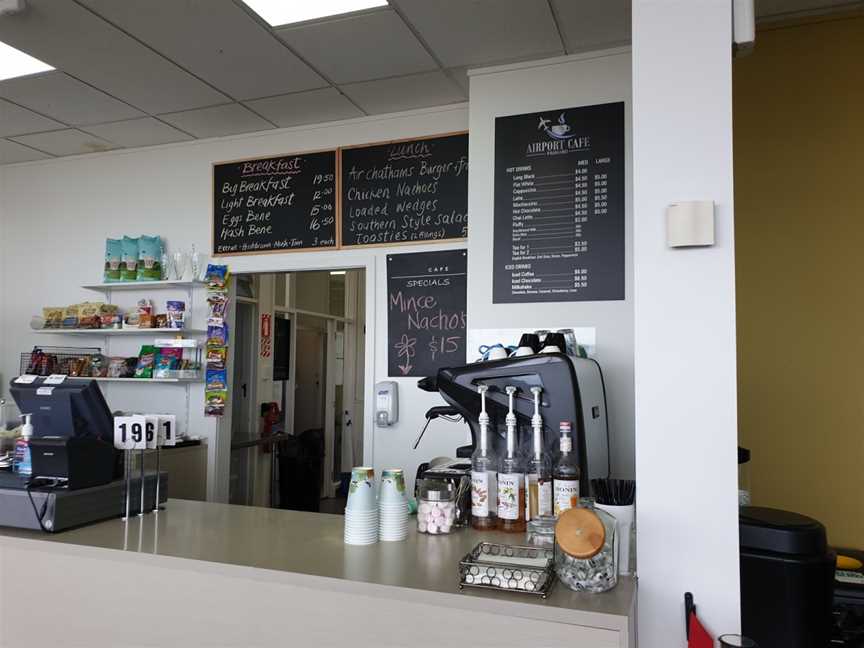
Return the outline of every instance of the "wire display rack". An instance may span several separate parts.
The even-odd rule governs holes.
[[[20,373],[41,376],[47,376],[53,374],[62,374],[70,376],[90,375],[94,360],[101,361],[104,356],[100,347],[71,347],[49,346],[35,346],[31,352],[20,353]]]

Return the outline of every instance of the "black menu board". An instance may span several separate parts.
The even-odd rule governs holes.
[[[220,255],[301,250],[336,247],[336,151],[324,151],[261,159],[237,161],[215,164],[213,170],[214,211],[213,222],[213,255]]]
[[[341,149],[342,247],[372,245],[391,245],[397,243],[418,243],[467,238],[468,170],[468,134],[459,134]]]
[[[466,364],[466,350],[467,250],[451,250],[447,251],[387,255],[388,346],[388,376],[434,376],[439,368]]]
[[[623,102],[496,118],[495,127],[495,167],[493,261],[493,303],[610,300],[624,300],[625,280],[625,131]]]

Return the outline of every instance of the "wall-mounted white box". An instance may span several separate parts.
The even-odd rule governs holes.
[[[666,210],[667,232],[667,243],[669,247],[681,247],[710,246],[715,244],[714,223],[714,201],[685,201],[669,205]]]

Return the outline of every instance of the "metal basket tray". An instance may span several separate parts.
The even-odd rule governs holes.
[[[41,376],[46,376],[52,374],[77,375],[74,368],[76,364],[102,355],[101,347],[72,347],[36,346],[31,351],[20,354],[20,365],[19,370],[21,374],[33,374]]]
[[[480,543],[459,562],[459,588],[472,587],[536,595],[546,598],[555,581],[553,569],[554,551],[548,548],[484,542]]]

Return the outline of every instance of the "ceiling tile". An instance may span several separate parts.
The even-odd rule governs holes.
[[[56,71],[0,81],[0,97],[5,98],[71,125],[83,125],[125,119],[142,116],[142,112],[61,72]]]
[[[0,164],[8,164],[50,158],[51,156],[9,140],[0,139]]]
[[[250,101],[245,104],[265,118],[281,127],[287,127],[305,124],[325,122],[362,116],[362,112],[334,87]]]
[[[625,44],[630,40],[631,28],[630,30],[631,0],[581,0],[577,3],[570,0],[552,0],[566,48],[568,53],[577,52],[617,45]]]
[[[386,9],[279,29],[275,32],[308,61],[337,84],[341,84],[428,71],[436,69],[436,63],[398,15],[390,9]]]
[[[178,130],[171,126],[151,117],[146,117],[139,119],[121,121],[105,124],[87,126],[83,130],[120,146],[125,147],[134,147],[149,146],[174,142],[193,140],[192,136]]]
[[[262,131],[274,128],[273,125],[250,110],[239,104],[229,104],[208,108],[160,115],[160,119],[169,123],[198,138],[214,137],[256,131]]]
[[[11,135],[16,135],[64,128],[65,125],[4,100],[0,99],[0,137]]]
[[[456,83],[446,77],[442,71],[358,83],[341,86],[342,91],[369,114],[378,114],[431,106],[442,105],[464,101],[466,96]]]
[[[0,40],[29,54],[97,88],[148,113],[168,112],[223,103],[229,99],[224,95],[72,0],[29,0],[27,12],[3,16],[0,22]]]
[[[117,147],[107,141],[76,129],[68,129],[49,132],[15,137],[10,139],[50,154],[60,156],[99,152],[109,150]]]
[[[86,6],[194,74],[236,99],[247,99],[295,92],[327,86],[327,82],[292,52],[262,24],[237,3],[227,0],[79,0]]]
[[[409,22],[419,33],[445,67],[456,67],[556,55],[563,53],[563,47],[547,0],[435,0],[390,0],[391,4],[397,6]]]

